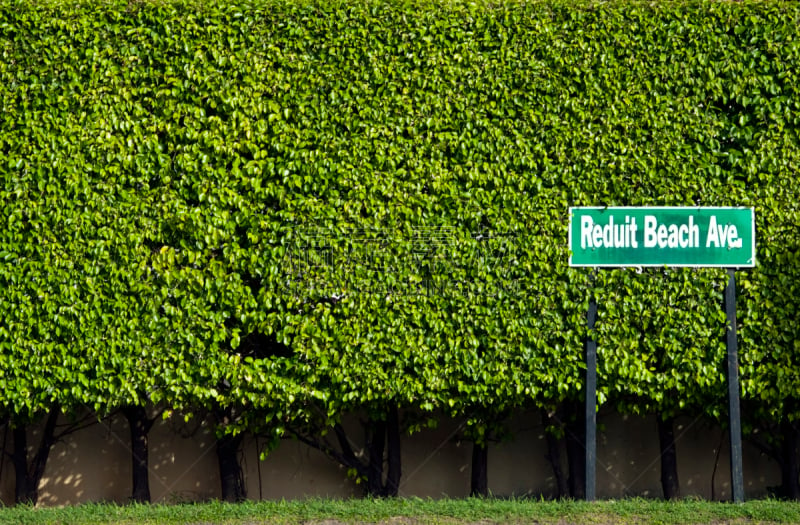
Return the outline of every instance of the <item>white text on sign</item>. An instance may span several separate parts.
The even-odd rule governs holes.
[[[669,224],[659,223],[655,215],[645,215],[641,239],[638,236],[640,230],[635,217],[626,216],[624,223],[616,223],[611,215],[606,224],[596,223],[590,215],[581,217],[581,249],[610,248],[638,248],[640,239],[644,248],[674,249],[688,249],[700,247],[700,228],[695,222],[693,216],[689,216],[686,222],[679,224],[673,223]],[[709,248],[742,248],[742,241],[735,225],[719,223],[713,214],[709,219],[704,247]]]

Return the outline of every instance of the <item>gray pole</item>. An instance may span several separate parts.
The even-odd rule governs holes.
[[[741,432],[740,397],[738,373],[738,348],[736,328],[736,306],[735,269],[728,269],[728,283],[725,289],[724,302],[727,320],[726,338],[729,411],[731,477],[733,501],[739,503],[744,501],[742,449]]]
[[[586,389],[585,412],[585,501],[594,501],[596,496],[595,492],[596,478],[596,396],[597,374],[597,344],[590,334],[587,338],[586,345]],[[597,304],[593,296],[590,300],[587,318],[587,325],[589,330],[594,329],[597,316]]]

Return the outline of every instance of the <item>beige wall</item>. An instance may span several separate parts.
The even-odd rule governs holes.
[[[63,505],[91,501],[125,502],[131,489],[127,423],[119,416],[75,433],[54,447],[40,489],[40,505]],[[199,501],[219,497],[219,482],[213,436],[206,423],[175,418],[157,422],[151,433],[150,482],[153,502]],[[249,498],[275,499],[320,496],[341,498],[360,495],[361,489],[347,477],[344,469],[309,447],[289,439],[260,463],[255,440],[249,437],[244,441],[243,460]],[[658,437],[654,418],[599,416],[597,492],[602,499],[630,496],[660,497]],[[402,446],[403,460],[402,496],[439,497],[465,497],[469,491],[471,443],[460,441],[460,421],[443,419],[437,429],[427,429],[404,439]],[[514,439],[491,445],[489,453],[489,488],[495,496],[553,495],[556,487],[548,460],[542,424],[536,414],[521,413],[512,420]],[[730,498],[730,477],[727,433],[698,420],[681,419],[676,429],[679,474],[683,494],[712,498],[712,475],[716,466],[713,498]],[[766,496],[767,487],[780,484],[780,472],[776,463],[745,444],[744,466],[747,498]],[[7,504],[13,503],[13,467],[6,457],[0,476],[0,499]],[[566,473],[566,454],[562,449],[563,469]],[[350,429],[359,429],[355,419],[349,423]],[[39,442],[36,435],[29,437],[30,445]],[[5,438],[10,451],[11,432]],[[361,437],[364,432],[356,431],[352,435]]]

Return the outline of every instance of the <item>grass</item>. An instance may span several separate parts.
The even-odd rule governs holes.
[[[60,524],[168,524],[237,525],[323,523],[389,523],[393,525],[418,524],[478,524],[485,525],[498,523],[584,524],[712,524],[800,523],[800,503],[760,500],[737,504],[687,500],[669,503],[655,500],[631,499],[590,503],[575,501],[540,501],[520,499],[503,500],[495,499],[432,500],[411,498],[383,500],[319,500],[268,502],[247,502],[240,504],[211,503],[171,505],[140,505],[88,504],[59,508],[34,508],[22,507],[0,508],[0,523],[27,525]]]

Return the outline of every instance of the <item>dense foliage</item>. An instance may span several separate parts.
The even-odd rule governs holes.
[[[333,425],[343,413],[362,409],[380,420],[392,406],[414,413],[469,415],[472,435],[480,443],[502,415],[522,406],[554,410],[580,398],[585,315],[590,295],[598,298],[599,401],[636,413],[724,415],[722,270],[587,271],[567,268],[567,210],[570,205],[731,205],[756,207],[758,267],[741,275],[740,300],[742,381],[750,426],[771,425],[800,416],[798,347],[800,104],[798,6],[782,3],[604,2],[249,2],[4,2],[0,3],[0,219],[0,406],[14,424],[25,424],[57,404],[68,413],[90,406],[100,416],[129,405],[228,412],[220,431],[249,430],[281,436],[289,425]]]

